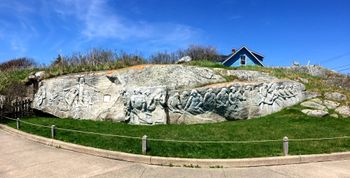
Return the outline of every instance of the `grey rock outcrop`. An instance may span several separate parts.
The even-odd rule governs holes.
[[[303,84],[289,80],[280,80],[265,74],[261,76],[253,71],[229,72],[232,75],[239,75],[238,78],[245,78],[247,81],[225,83],[225,79],[213,69],[178,65],[144,65],[120,70],[70,75],[44,80],[39,84],[39,88],[34,98],[33,107],[59,117],[69,117],[79,119],[109,120],[148,125],[159,124],[188,124],[221,122],[227,120],[233,120],[248,119],[266,115],[301,102],[305,99],[305,88]]]
[[[323,103],[328,109],[336,109],[340,104],[340,103],[328,100],[324,100]]]
[[[327,74],[333,73],[335,73],[327,69],[320,66],[314,65],[300,66],[295,65],[295,66],[288,67],[288,69],[292,69],[290,70],[300,73],[306,73],[313,76],[322,77],[327,77]]]
[[[305,99],[311,99],[316,98],[321,96],[322,95],[316,92],[314,92],[306,91],[305,94]]]
[[[311,99],[313,100],[306,101],[302,103],[301,102],[301,106],[317,110],[327,110],[326,106],[322,105],[322,101],[320,99],[316,98],[317,99]]]
[[[189,56],[185,56],[181,58],[175,63],[179,64],[186,63],[192,61],[192,58]]]
[[[338,114],[334,113],[329,115],[331,116],[329,117],[338,118],[339,118]]]
[[[347,96],[343,94],[336,92],[329,92],[325,93],[325,98],[331,100],[339,101],[343,101],[347,100]]]
[[[40,81],[44,79],[45,77],[46,79],[46,75],[45,71],[39,71],[34,73],[33,73],[30,75],[28,77],[29,80],[34,80],[39,82]]]
[[[236,120],[247,119],[267,115],[281,110],[286,107],[294,105],[304,100],[304,87],[302,84],[291,81],[281,80],[268,83],[259,82],[253,83],[235,82],[222,85],[211,85],[210,88],[205,87],[192,90],[172,91],[169,94],[169,99],[168,101],[170,121],[175,120],[177,124],[182,117],[201,116],[198,118],[203,118],[210,113],[214,113],[217,115],[210,115],[211,118],[215,118],[215,120],[223,120],[220,118],[224,118],[228,120]]]
[[[329,114],[327,111],[321,110],[304,109],[303,109],[302,112],[307,115],[309,116],[316,117],[323,117]]]
[[[350,117],[350,107],[348,106],[342,106],[337,108],[336,108],[335,112],[336,112],[342,116],[343,117]]]
[[[267,73],[257,71],[243,70],[231,70],[219,69],[215,69],[215,71],[219,72],[221,75],[226,76],[234,76],[238,78],[238,80],[243,81],[255,81],[268,82],[276,80],[278,80],[278,78],[271,76]]]

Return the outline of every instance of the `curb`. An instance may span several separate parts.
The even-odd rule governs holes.
[[[182,167],[221,168],[246,167],[271,166],[282,165],[308,163],[329,161],[344,160],[350,160],[350,152],[346,152],[325,154],[302,155],[273,157],[255,158],[231,159],[206,159],[184,158],[165,157],[141,155],[121,152],[116,151],[112,151],[89,147],[65,142],[57,140],[34,135],[24,132],[2,124],[0,124],[0,129],[7,132],[21,137],[26,139],[46,145],[58,148],[72,151],[96,156],[112,159],[125,161],[152,165],[171,166]]]

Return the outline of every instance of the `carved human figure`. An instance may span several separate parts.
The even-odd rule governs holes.
[[[188,112],[192,114],[199,114],[204,112],[202,108],[203,100],[202,96],[196,91],[198,90],[192,90],[189,99],[187,101],[186,105],[184,109]]]
[[[145,115],[145,114],[147,103],[145,96],[143,95],[141,91],[137,90],[135,90],[133,95],[130,97],[130,101],[128,105],[128,109],[130,113],[130,122],[134,124],[140,124],[140,122],[146,118]]]
[[[276,83],[272,83],[268,89],[267,94],[268,95],[264,98],[262,100],[259,104],[260,105],[260,109],[263,110],[267,111],[267,113],[270,113],[274,111],[279,109],[281,106],[277,105],[280,104],[275,102],[279,97],[278,91],[277,89],[277,85]]]
[[[156,89],[155,93],[157,94],[153,97],[153,99],[155,102],[154,107],[156,108],[150,112],[152,112],[152,123],[153,125],[158,124],[166,124],[167,120],[167,114],[165,113],[166,97],[166,93],[162,92],[164,91],[159,90],[157,91]]]
[[[208,111],[212,110],[216,108],[216,95],[213,91],[213,89],[209,88],[206,92],[204,96],[203,105],[204,110]]]
[[[190,94],[188,91],[183,91],[180,97],[181,104],[182,106],[186,106],[187,102],[188,98],[189,100]]]
[[[90,85],[85,82],[85,78],[83,77],[79,77],[78,82],[78,84],[72,87],[67,88],[62,91],[66,92],[65,97],[66,104],[70,107],[74,106],[72,105],[79,106],[85,106],[89,104],[91,105],[92,103],[92,98],[94,94],[95,93],[100,91],[95,88],[95,87]]]
[[[46,88],[43,82],[40,82],[39,84],[39,88],[36,94],[36,98],[35,96],[36,102],[36,106],[39,108],[41,108],[43,104],[45,99],[46,99]]]
[[[125,120],[128,121],[133,124],[158,124],[160,123],[165,124],[167,118],[164,107],[165,107],[166,99],[166,93],[161,88],[151,92],[148,88],[142,92],[141,90],[137,89],[138,90],[134,90],[134,94],[129,98],[128,104],[126,104]]]
[[[239,104],[241,99],[243,100],[243,97],[241,96],[239,91],[238,88],[237,88],[233,86],[232,88],[231,86],[231,92],[229,94],[229,102],[231,106],[230,109],[235,109],[237,108]]]
[[[272,84],[267,85],[265,89],[264,88],[262,93],[264,97],[262,99],[259,104],[260,105],[265,105],[263,104],[272,105],[274,101],[277,97],[277,96],[274,91],[275,91],[276,87],[274,83],[270,83]]]
[[[267,97],[267,93],[268,91],[269,85],[264,83],[260,88],[259,91],[260,96],[261,94],[262,100],[265,100],[263,99]]]
[[[183,108],[182,107],[181,101],[180,100],[180,96],[179,92],[176,92],[173,96],[169,97],[168,102],[168,104],[169,110],[175,113],[182,113]]]
[[[222,88],[220,92],[218,93],[216,97],[216,101],[217,105],[216,105],[218,109],[222,109],[228,106],[229,102],[229,96],[227,92],[228,92],[227,88]]]
[[[288,96],[285,95],[284,90],[285,86],[283,84],[279,84],[281,85],[277,86],[275,93],[276,93],[277,97],[274,103],[277,105],[282,107],[284,102],[287,98]]]
[[[144,120],[142,117],[141,120],[147,124],[152,124],[152,112],[156,109],[157,101],[156,102],[155,97],[151,96],[151,93],[149,89],[148,89],[144,92],[146,103],[146,107],[144,111],[145,113],[146,118],[145,116]]]

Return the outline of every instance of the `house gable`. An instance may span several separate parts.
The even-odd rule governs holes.
[[[245,47],[242,47],[242,48],[227,58],[223,63],[223,65],[228,66],[241,66],[241,56],[244,56],[245,60],[245,64],[243,65],[256,65],[263,66],[262,61],[263,56],[259,55],[260,54],[255,55]]]

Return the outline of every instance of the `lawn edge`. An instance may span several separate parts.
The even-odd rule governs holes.
[[[8,133],[39,143],[57,148],[68,150],[80,153],[92,155],[105,158],[125,161],[152,165],[171,166],[180,167],[215,168],[251,167],[296,164],[342,160],[350,160],[350,152],[342,152],[326,154],[297,155],[289,156],[266,157],[258,158],[227,159],[206,159],[186,158],[164,157],[144,155],[134,154],[107,150],[90,147],[66,142],[48,138],[27,133],[13,128],[6,125],[0,124],[0,129]]]

